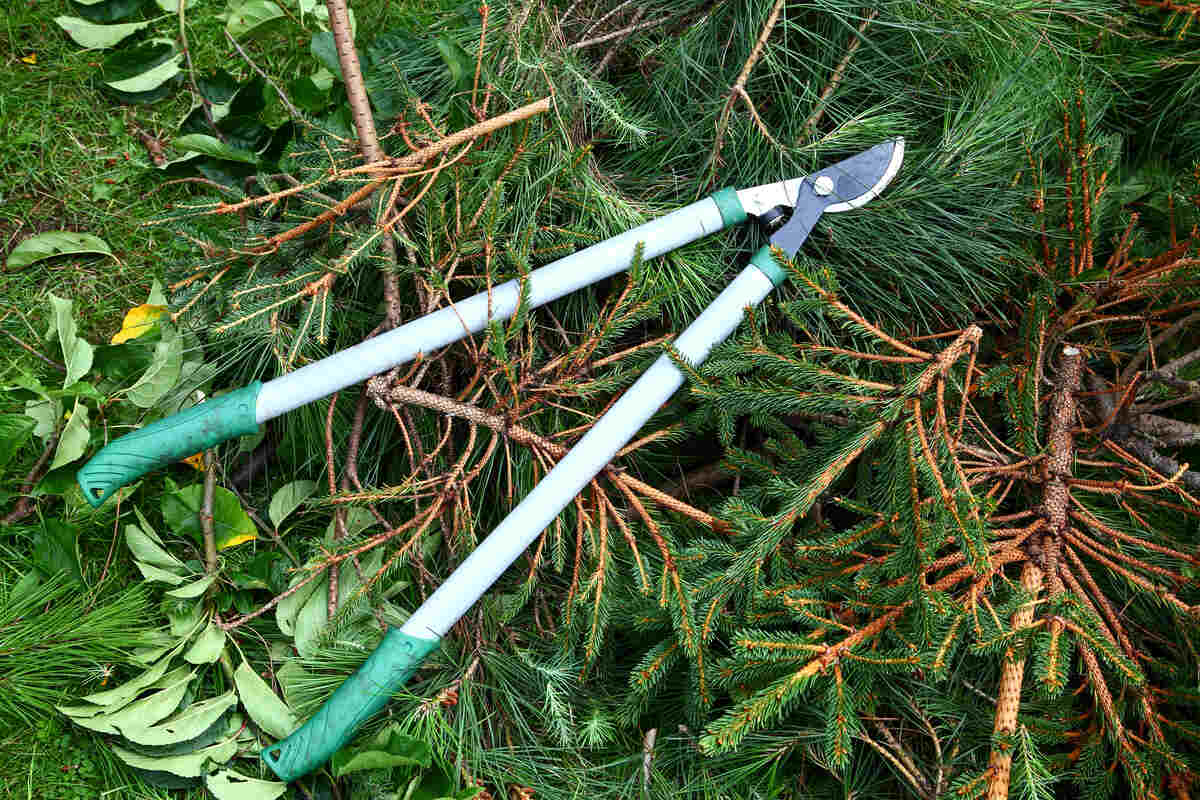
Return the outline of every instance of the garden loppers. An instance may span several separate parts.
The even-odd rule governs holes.
[[[359,726],[386,704],[449,630],[684,382],[684,376],[670,356],[663,354],[594,424],[588,432],[400,628],[390,630],[359,670],[349,677],[302,727],[262,752],[262,757],[281,779],[294,780],[319,767],[350,740]],[[880,194],[898,172],[903,158],[904,141],[897,137],[810,176],[755,189],[749,197],[738,192],[736,215],[751,213],[759,217],[781,206],[792,208],[790,217],[750,259],[750,263],[673,343],[676,355],[695,365],[703,361],[713,347],[731,334],[750,307],[755,306],[788,277],[778,258],[792,259],[822,214],[858,208]],[[687,233],[674,235],[671,242],[699,237],[696,215],[704,202],[688,207]],[[621,259],[626,264],[634,243],[649,235],[644,226],[625,235]],[[616,258],[605,255],[606,270],[613,271]],[[668,227],[677,232],[686,222],[677,218]],[[719,224],[715,209],[706,211],[713,224]],[[652,226],[675,218],[672,214]]]
[[[790,208],[804,177],[741,190],[723,189],[710,196],[533,271],[523,278],[511,280],[303,367],[265,383],[257,381],[131,432],[107,444],[80,469],[76,477],[88,502],[96,508],[120,488],[150,472],[238,436],[255,433],[264,422],[485,329],[489,322],[513,317],[527,290],[527,307],[536,308],[630,267],[640,242],[644,260],[660,256],[724,228],[777,212],[778,207]],[[830,201],[826,210],[837,211],[853,207],[847,201]]]

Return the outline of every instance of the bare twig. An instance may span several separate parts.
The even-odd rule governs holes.
[[[203,535],[206,572],[212,573],[216,571],[217,563],[217,553],[215,539],[213,513],[216,476],[216,449],[209,449],[204,452],[206,470],[202,505],[200,513],[200,519]]]
[[[673,17],[665,16],[651,21],[639,23],[599,36],[573,43],[567,46],[567,50],[576,50],[600,44],[616,39],[625,37],[635,32],[659,26],[670,21]]]

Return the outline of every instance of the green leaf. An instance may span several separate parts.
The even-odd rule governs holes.
[[[244,776],[232,770],[226,769],[205,776],[205,785],[217,800],[276,800],[287,791],[287,783],[265,781]]]
[[[305,111],[316,113],[324,110],[329,102],[328,89],[320,89],[311,77],[304,76],[289,82],[289,95],[297,107]]]
[[[86,49],[104,49],[115,45],[132,34],[152,24],[154,20],[108,25],[96,24],[77,17],[60,16],[53,19],[77,44]]]
[[[184,777],[199,777],[206,773],[209,764],[224,764],[233,758],[238,748],[236,737],[231,737],[220,743],[187,754],[163,757],[153,757],[140,754],[115,746],[112,751],[123,761],[134,768],[159,772],[166,772]]]
[[[110,707],[114,710],[120,709],[148,687],[164,679],[172,658],[168,657],[160,660],[138,676],[112,689],[96,693],[83,697],[83,701],[104,707]],[[179,667],[169,680],[173,683],[181,678],[188,671],[186,667]]]
[[[252,153],[232,147],[209,135],[194,133],[175,138],[172,143],[176,148],[200,153],[215,158],[250,164],[258,163],[256,156]]]
[[[287,738],[300,724],[295,714],[247,662],[243,661],[234,674],[234,680],[243,706],[250,717],[263,731],[278,739]]]
[[[307,480],[297,480],[283,486],[275,493],[270,501],[268,515],[271,520],[277,528],[282,525],[283,521],[305,500],[315,492],[317,486],[315,482]]]
[[[269,0],[251,0],[230,14],[226,27],[229,34],[235,38],[243,38],[255,32],[262,33],[265,26],[274,21],[285,17],[283,10],[277,5]]]
[[[95,23],[112,23],[131,16],[139,11],[144,4],[144,0],[73,0],[70,7],[82,16]]]
[[[207,575],[178,588],[164,592],[167,596],[179,599],[191,599],[201,596],[216,581],[216,575]]]
[[[205,701],[194,703],[179,714],[156,725],[122,731],[126,738],[138,744],[150,746],[166,745],[186,741],[200,735],[218,720],[220,716],[237,702],[236,692],[231,690],[219,696]]]
[[[8,271],[24,270],[25,267],[47,258],[53,258],[57,255],[78,255],[84,253],[96,253],[102,255],[112,255],[113,251],[101,237],[76,233],[72,230],[49,230],[45,233],[32,236],[17,245],[8,256]]]
[[[178,585],[184,582],[185,578],[149,563],[135,560],[136,565],[146,581],[155,582],[164,582],[173,585]]]
[[[63,413],[61,402],[57,399],[44,396],[37,399],[33,399],[25,401],[25,415],[34,421],[35,425],[33,431],[35,436],[45,441],[55,432]]]
[[[145,93],[157,89],[182,71],[180,64],[184,55],[180,53],[153,67],[144,72],[123,80],[105,82],[108,86],[120,92],[134,94]]]
[[[283,598],[276,607],[276,615],[277,625],[285,635],[294,636],[297,618],[307,602],[318,589],[325,586],[327,582],[322,578],[315,578],[308,583],[291,594]],[[299,572],[292,579],[289,588],[296,586],[307,577],[303,572]]]
[[[132,525],[127,525],[125,531],[126,543],[133,555],[140,561],[165,569],[181,572],[185,571],[186,567],[183,562],[165,550],[156,536],[152,536],[153,532],[147,533],[147,528],[142,528]]]
[[[32,559],[32,564],[47,576],[52,576],[65,571],[69,577],[82,586],[83,582],[77,544],[78,534],[75,529],[57,520],[48,518],[43,520],[41,528],[34,536]]]
[[[89,719],[104,716],[111,717],[126,707],[139,695],[149,692],[155,692],[175,687],[182,681],[188,680],[196,674],[187,667],[180,667],[169,672],[164,671],[178,650],[178,643],[172,652],[144,673],[120,686],[106,692],[97,693],[83,698],[89,705],[79,706],[55,706],[59,711],[73,719]]]
[[[219,658],[224,647],[226,639],[226,633],[213,619],[184,654],[184,660],[191,664],[214,663]]]
[[[346,747],[334,754],[330,765],[336,778],[357,771],[375,769],[388,769],[398,766],[413,766],[425,769],[432,764],[432,750],[427,742],[401,733],[395,724],[383,731],[369,744],[359,747]]]
[[[322,65],[340,79],[342,76],[340,64],[332,32],[319,32],[312,35],[310,43],[310,52]]]
[[[213,526],[217,547],[222,550],[257,538],[256,529],[235,495],[227,489],[218,486],[214,488],[213,507]],[[203,500],[203,485],[196,484],[163,495],[162,510],[164,521],[177,534],[191,537],[198,542],[203,541],[203,531],[200,516]]]
[[[195,672],[189,672],[170,686],[158,690],[146,697],[130,704],[115,712],[84,718],[72,715],[66,710],[60,707],[60,711],[71,716],[75,723],[89,729],[104,733],[125,735],[133,741],[138,740],[128,734],[131,732],[152,725],[173,713],[179,706],[190,685]]]
[[[63,384],[64,388],[71,386],[90,370],[94,359],[94,350],[90,344],[77,335],[77,328],[72,311],[72,301],[49,294],[53,317],[50,336],[59,340],[66,372]]]
[[[70,418],[63,430],[50,470],[56,469],[78,459],[85,451],[90,438],[88,412],[87,407],[77,398]]]
[[[128,399],[140,408],[150,408],[175,386],[179,379],[183,358],[183,347],[182,338],[173,326],[161,322],[161,338],[155,347],[150,365],[138,380],[127,392]]]
[[[38,424],[36,420],[27,415],[17,414],[0,414],[0,468],[6,467],[34,431]]]
[[[157,5],[165,12],[174,14],[178,13],[179,5],[178,0],[156,0]],[[184,0],[185,9],[192,7],[195,1],[196,0]]]

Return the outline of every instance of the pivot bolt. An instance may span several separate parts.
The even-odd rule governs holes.
[[[820,175],[815,180],[813,185],[814,191],[817,196],[827,196],[833,192],[834,188],[834,182],[832,178],[826,175]]]

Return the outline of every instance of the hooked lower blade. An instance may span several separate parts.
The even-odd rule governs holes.
[[[771,244],[791,257],[798,251],[821,215],[825,213],[844,211],[860,207],[879,195],[897,174],[903,161],[904,141],[902,137],[897,137],[796,181],[793,197],[793,213],[788,222],[771,237]]]

